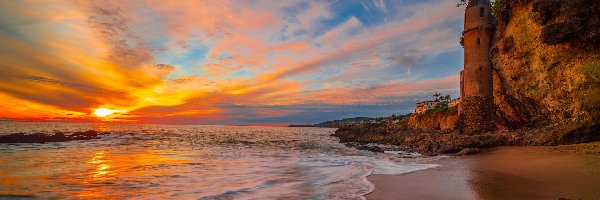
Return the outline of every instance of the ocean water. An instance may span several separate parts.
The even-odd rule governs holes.
[[[111,133],[95,140],[39,144],[0,144],[0,198],[79,199],[364,199],[363,195],[372,191],[374,187],[365,177],[371,174],[402,174],[436,167],[436,164],[419,164],[419,158],[403,158],[396,154],[374,153],[346,147],[338,142],[337,138],[330,136],[336,130],[325,128],[299,128],[277,127],[171,125],[133,125],[78,123],[36,123],[0,122],[0,134],[22,132],[29,133],[42,132],[46,133],[61,132],[69,133],[88,130],[107,131]]]

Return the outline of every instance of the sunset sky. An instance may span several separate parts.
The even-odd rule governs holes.
[[[458,8],[453,0],[388,0],[288,1],[249,0],[231,1],[222,0],[192,1],[124,1],[34,0],[28,1],[6,0],[0,2],[0,118],[28,121],[107,121],[141,123],[203,124],[306,124],[350,117],[373,117],[412,112],[416,102],[428,99],[436,92],[457,97],[460,71],[463,63],[463,49],[458,42],[463,28],[463,8]]]

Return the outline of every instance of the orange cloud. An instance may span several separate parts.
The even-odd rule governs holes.
[[[418,65],[415,57],[437,54],[457,47],[453,30],[443,24],[448,21],[460,21],[462,11],[447,2],[422,3],[417,5],[373,8],[390,13],[399,13],[410,8],[412,16],[395,19],[378,24],[368,24],[356,15],[345,18],[335,25],[327,26],[324,22],[339,17],[327,2],[293,2],[197,1],[143,1],[1,2],[0,37],[0,104],[0,118],[19,118],[89,120],[99,120],[91,114],[97,107],[124,111],[109,118],[114,121],[129,122],[144,121],[197,123],[203,120],[214,121],[260,116],[278,118],[303,113],[301,109],[278,110],[267,106],[291,106],[310,104],[345,105],[390,102],[390,97],[403,101],[416,94],[439,90],[452,91],[458,81],[456,76],[448,76],[440,79],[419,77],[409,73],[388,75],[394,66],[389,62],[400,62],[410,69]],[[193,49],[207,52],[192,58],[186,57]],[[303,8],[287,13],[286,9],[299,3]]]

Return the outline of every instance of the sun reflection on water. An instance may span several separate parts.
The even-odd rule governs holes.
[[[108,132],[108,128],[106,124],[104,123],[95,123],[94,126],[94,130],[101,133],[104,132]]]
[[[92,172],[91,175],[91,181],[105,181],[109,179],[113,176],[114,176],[114,172],[112,170],[111,172],[111,167],[110,165],[106,163],[104,152],[96,152],[92,158],[88,163],[91,164],[95,165],[95,167]]]
[[[99,140],[56,144],[7,146],[0,150],[0,194],[33,195],[42,199],[191,199],[232,194],[228,192],[233,190],[238,198],[257,199],[277,199],[277,197],[288,197],[294,199],[332,191],[353,190],[345,193],[358,194],[369,188],[368,182],[355,189],[356,181],[363,182],[362,175],[366,175],[369,169],[364,169],[365,165],[374,161],[357,161],[353,149],[345,151],[345,147],[329,136],[335,131],[331,129],[304,129],[261,127],[181,126],[143,125],[118,125],[99,123],[92,127],[88,124],[64,124],[60,123],[53,126],[43,126],[44,130],[59,130],[74,131],[94,129],[99,132],[106,130],[114,134],[105,135]],[[29,130],[34,128],[27,128],[34,125],[39,129],[38,124],[29,124],[22,129]],[[189,139],[195,139],[194,148],[190,148]],[[322,175],[331,173],[336,170],[332,177]],[[236,192],[250,190],[253,192]],[[354,170],[358,165],[360,170]]]

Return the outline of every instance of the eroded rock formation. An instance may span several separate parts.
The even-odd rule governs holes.
[[[571,0],[567,1],[547,0],[503,0],[497,6],[497,22],[494,42],[490,56],[494,70],[494,102],[497,107],[496,119],[500,127],[506,130],[529,129],[543,129],[554,134],[579,134],[572,131],[584,133],[592,131],[600,123],[600,47],[600,13],[600,1]],[[596,134],[600,134],[596,128]]]

